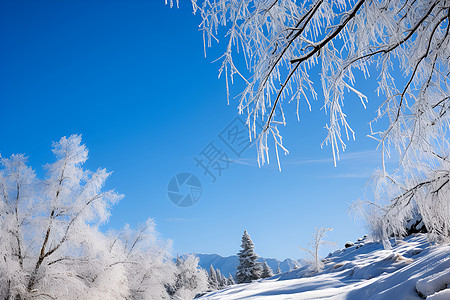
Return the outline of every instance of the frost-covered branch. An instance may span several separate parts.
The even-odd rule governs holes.
[[[358,82],[376,78],[378,96],[382,97],[372,118],[368,119],[370,131],[369,137],[377,141],[381,156],[378,188],[389,188],[389,192],[376,190],[373,201],[384,206],[421,182],[433,181],[438,185],[440,170],[449,171],[448,162],[442,162],[440,157],[450,157],[449,133],[450,123],[450,37],[449,32],[450,0],[351,0],[347,1],[329,0],[312,0],[299,2],[294,0],[191,0],[195,12],[201,16],[200,29],[204,34],[205,47],[211,46],[213,40],[220,40],[220,29],[228,29],[228,41],[220,70],[232,81],[235,73],[244,79],[245,89],[237,93],[239,114],[245,114],[250,138],[256,140],[259,165],[269,162],[269,145],[272,140],[279,166],[279,149],[288,154],[282,138],[282,127],[286,124],[285,109],[288,103],[295,102],[298,119],[300,106],[304,103],[311,109],[310,101],[320,99],[316,89],[322,88],[323,109],[329,119],[325,125],[327,132],[322,145],[331,145],[335,166],[348,140],[356,138],[343,105],[351,106],[355,95],[365,108],[368,101],[376,101],[373,96],[357,88]],[[430,205],[431,198],[415,192],[409,203],[416,203],[419,215],[427,213],[421,210]],[[408,213],[400,216],[394,227],[404,223],[411,217]],[[425,220],[431,231],[438,230],[430,220]],[[320,82],[313,82],[312,73],[320,74]],[[260,132],[256,125],[260,120],[265,124]],[[433,198],[444,206],[445,197]],[[445,194],[447,185],[443,185],[438,194]],[[227,94],[232,93],[227,79]],[[409,211],[413,211],[412,206],[407,204]],[[237,54],[241,56],[242,60],[236,60]],[[420,190],[430,190],[424,186]]]

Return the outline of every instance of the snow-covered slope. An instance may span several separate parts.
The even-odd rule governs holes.
[[[352,247],[336,251],[324,259],[325,267],[321,273],[314,275],[305,267],[267,279],[247,284],[236,285],[223,290],[204,295],[202,299],[317,299],[342,299],[361,300],[384,299],[388,300],[415,299],[450,299],[450,244],[438,245],[431,245],[424,234],[417,234],[399,241],[389,250],[385,250],[380,243],[363,240],[358,242]]]
[[[195,254],[199,259],[199,266],[208,271],[211,264],[215,268],[220,270],[221,274],[222,274],[228,277],[230,273],[234,278],[236,272],[236,268],[239,264],[238,257],[236,255],[225,257],[215,254]],[[279,265],[281,272],[287,272],[295,269],[305,265],[305,261],[301,260],[286,259],[282,261],[271,258],[259,258],[258,261],[266,260],[267,264],[271,267],[274,273],[275,273]]]

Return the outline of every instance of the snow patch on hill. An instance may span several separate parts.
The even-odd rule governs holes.
[[[235,285],[220,291],[207,294],[201,299],[221,299],[225,300],[234,299],[315,299],[319,298],[332,299],[368,300],[383,299],[450,299],[450,244],[438,245],[429,243],[425,234],[418,234],[407,237],[402,240],[392,241],[392,249],[384,249],[381,243],[361,240],[351,247],[336,251],[324,259],[325,266],[323,272],[313,275],[307,266],[263,280],[258,281],[248,284]]]

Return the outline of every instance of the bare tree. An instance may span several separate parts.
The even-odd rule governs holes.
[[[346,150],[346,140],[355,139],[355,134],[347,119],[343,104],[352,104],[356,95],[364,107],[371,97],[358,90],[356,83],[375,75],[378,83],[377,93],[384,97],[369,124],[372,138],[377,141],[381,154],[381,171],[376,174],[378,180],[374,204],[384,208],[382,212],[384,223],[383,238],[398,232],[417,207],[428,230],[446,239],[450,238],[449,180],[450,168],[449,121],[450,93],[450,37],[449,32],[450,0],[312,0],[308,1],[278,0],[192,0],[194,12],[201,14],[200,28],[204,34],[205,48],[211,46],[213,40],[218,40],[221,27],[226,28],[226,44],[219,73],[225,75],[228,96],[233,78],[239,76],[247,86],[238,96],[238,112],[246,115],[251,138],[256,139],[259,163],[263,164],[269,160],[269,139],[273,140],[277,160],[279,148],[286,153],[279,127],[286,124],[284,106],[290,102],[295,102],[298,119],[299,106],[306,104],[311,110],[310,101],[317,99],[317,83],[312,80],[311,73],[319,73],[323,99],[323,108],[329,119],[326,125],[327,133],[322,145],[331,145],[334,161],[338,162],[340,151]],[[266,124],[259,133],[255,122],[259,119]],[[386,166],[387,159],[395,163],[393,169]],[[244,63],[234,59],[237,55],[242,55]]]
[[[335,243],[333,242],[325,241],[321,240],[325,237],[326,233],[333,230],[333,228],[326,228],[322,227],[320,228],[316,228],[316,234],[315,232],[313,241],[308,244],[309,248],[305,248],[299,247],[301,249],[307,252],[311,255],[312,259],[311,270],[316,273],[320,272],[323,268],[323,263],[319,255],[319,250],[321,246],[328,245],[335,245]]]

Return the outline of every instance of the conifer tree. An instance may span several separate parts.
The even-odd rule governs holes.
[[[225,287],[229,285],[229,283],[227,277],[224,276],[224,275],[220,275],[222,276],[221,279],[222,283],[222,287]]]
[[[211,264],[209,271],[208,282],[208,286],[209,284],[210,289],[217,290],[219,285],[218,282],[217,275],[215,270],[213,266]]]
[[[248,283],[254,280],[260,279],[262,272],[261,266],[259,262],[257,262],[258,256],[254,251],[254,244],[246,230],[245,229],[242,239],[241,249],[238,254],[239,258],[239,264],[237,268],[236,279],[238,283]]]
[[[228,285],[234,285],[235,283],[234,279],[230,273],[229,276],[227,280],[228,280]]]
[[[223,288],[226,284],[226,281],[223,280],[223,277],[219,269],[215,269],[216,275],[218,286],[219,289]]]
[[[261,278],[268,278],[273,276],[273,272],[271,268],[270,268],[265,260],[264,261],[264,262],[262,266],[262,273]]]

